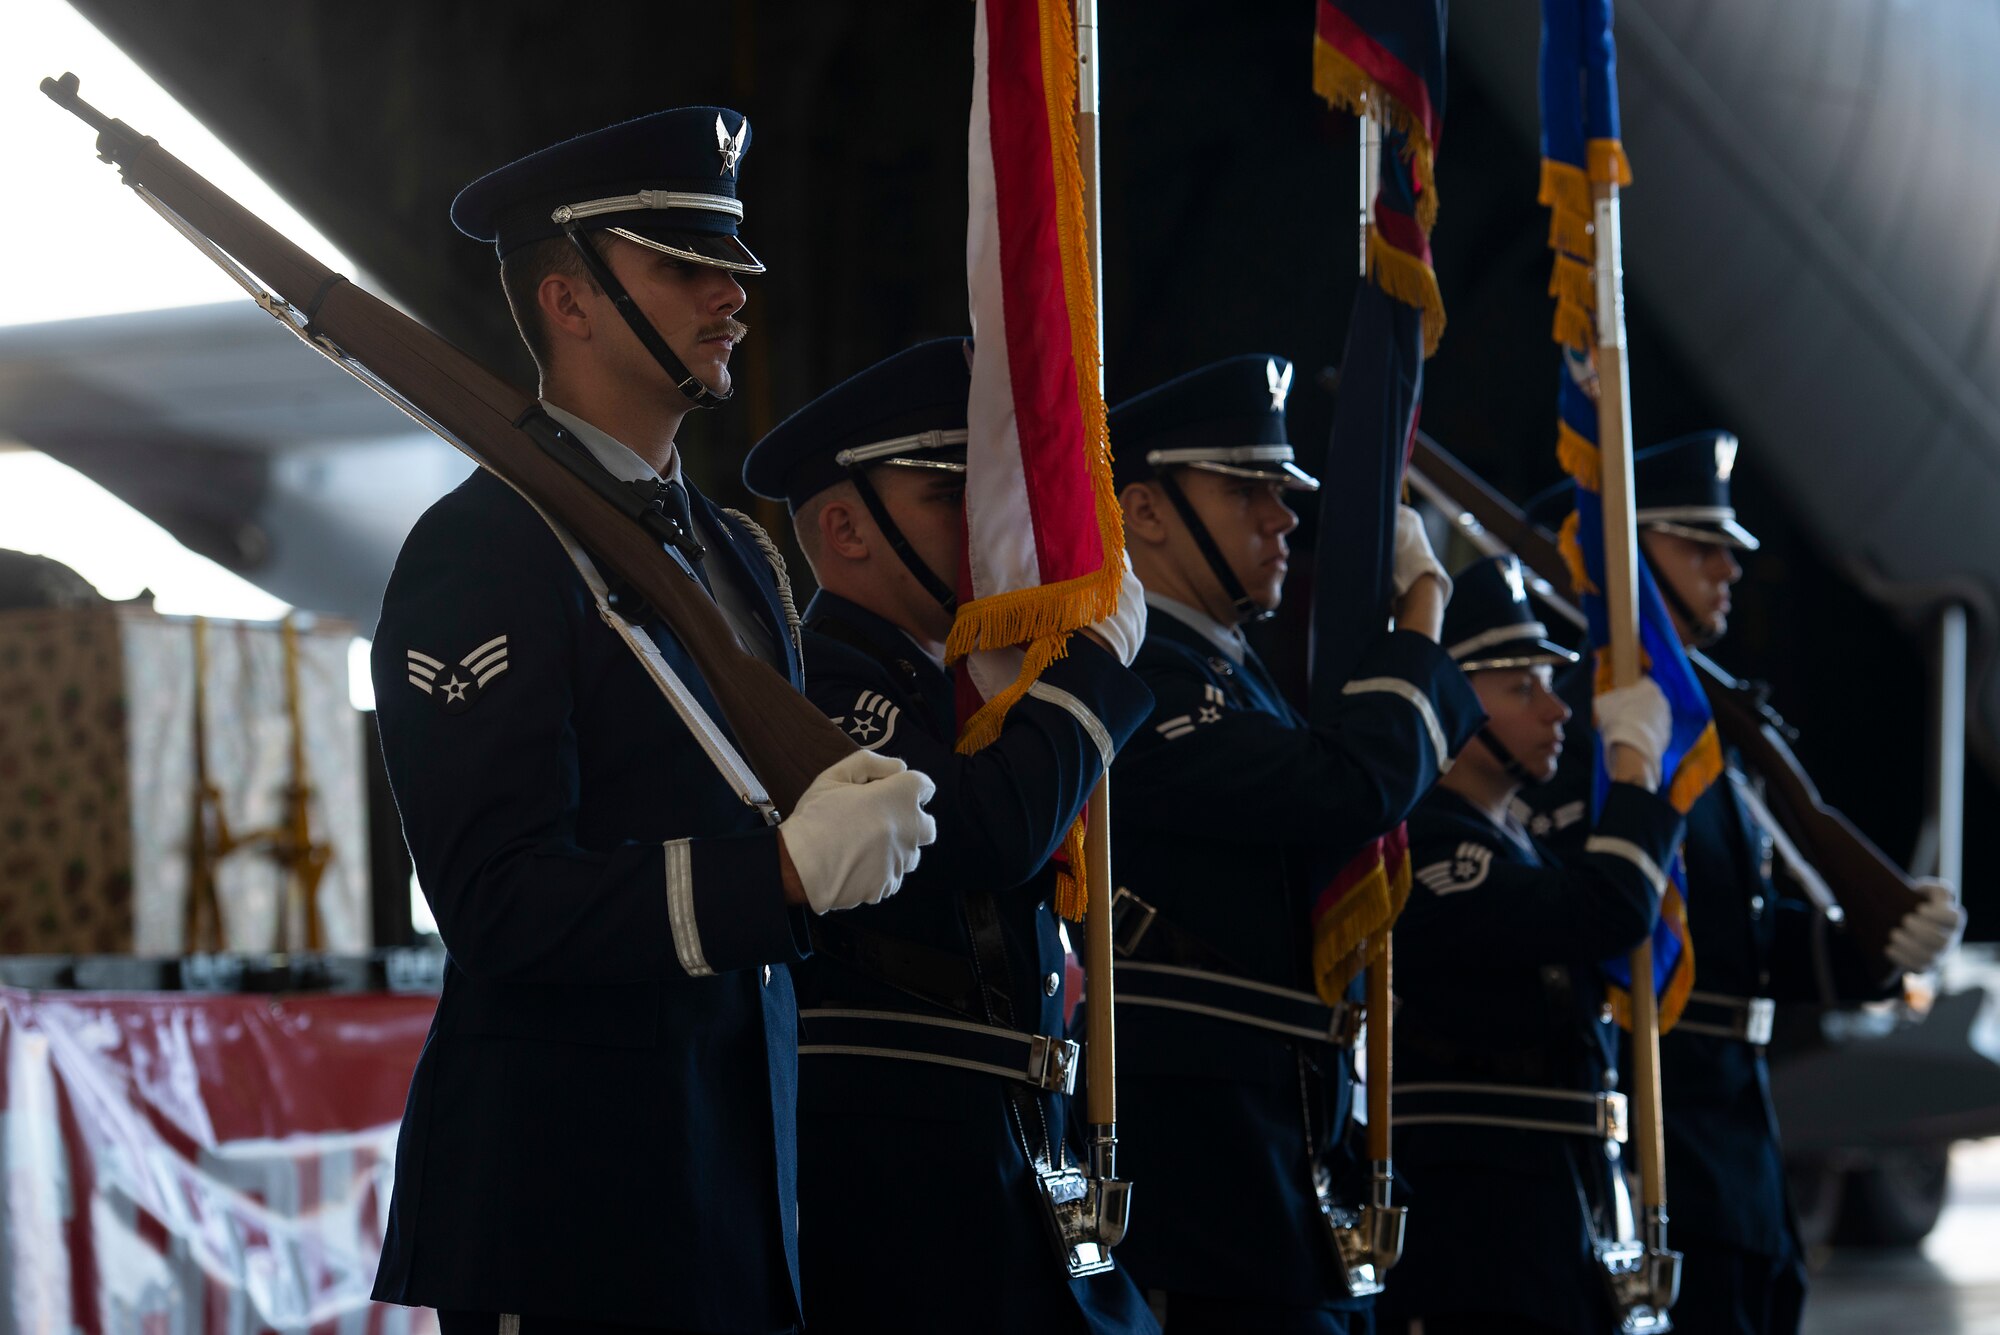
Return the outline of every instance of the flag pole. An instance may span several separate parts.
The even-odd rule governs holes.
[[[1611,681],[1613,688],[1635,685],[1641,674],[1638,622],[1636,528],[1632,467],[1633,449],[1623,283],[1619,185],[1613,181],[1592,183],[1594,213],[1599,447]],[[1668,1251],[1658,1007],[1651,936],[1632,951],[1629,988],[1633,1061],[1633,1137],[1639,1164],[1643,1233],[1649,1272],[1664,1266]],[[1671,1306],[1673,1294],[1668,1291],[1659,1307]]]
[[[1086,913],[1085,918],[1086,1065],[1090,1173],[1098,1192],[1097,1217],[1100,1242],[1108,1249],[1122,1240],[1129,1203],[1129,1184],[1116,1182],[1115,1008],[1112,915],[1113,885],[1109,831],[1110,789],[1108,772],[1100,778],[1089,800],[1085,834]],[[1095,302],[1100,394],[1103,390],[1104,312],[1100,190],[1098,0],[1075,0],[1078,95],[1076,121],[1086,221],[1088,265]],[[1122,559],[1121,553],[1105,553],[1108,560]]]

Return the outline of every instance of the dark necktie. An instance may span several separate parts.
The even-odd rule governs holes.
[[[657,485],[654,502],[666,516],[676,524],[685,538],[685,542],[673,544],[683,555],[705,589],[713,593],[703,561],[706,550],[697,537],[692,522],[690,502],[684,485],[677,480],[661,480]]]

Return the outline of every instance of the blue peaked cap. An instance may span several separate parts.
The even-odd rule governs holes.
[[[749,491],[766,498],[785,498],[793,511],[813,496],[848,477],[853,469],[880,463],[963,471],[970,385],[970,338],[955,337],[923,342],[870,366],[800,408],[761,439],[746,457],[742,476]]]
[[[464,188],[453,201],[450,215],[455,227],[472,238],[493,243],[501,258],[525,245],[563,235],[565,219],[586,231],[612,231],[645,246],[734,272],[762,272],[763,266],[737,236],[743,212],[737,193],[741,165],[751,141],[747,117],[726,108],[703,106],[660,111],[570,139],[493,170]]]

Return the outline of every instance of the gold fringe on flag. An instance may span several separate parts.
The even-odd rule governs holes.
[[[1542,159],[1537,202],[1586,222],[1590,220],[1594,213],[1590,191],[1590,180],[1582,168],[1551,159]]]
[[[1629,186],[1633,179],[1630,164],[1619,139],[1590,139],[1586,145],[1586,169],[1589,180],[1594,183]]]
[[[1558,462],[1574,480],[1592,492],[1601,492],[1601,457],[1597,446],[1568,424],[1558,421]]]
[[[1579,595],[1600,592],[1594,582],[1590,580],[1578,537],[1580,516],[1573,510],[1561,525],[1558,535],[1558,548],[1568,568],[1573,590]]]
[[[1371,223],[1367,238],[1368,278],[1394,299],[1423,312],[1424,355],[1427,359],[1437,351],[1446,325],[1446,314],[1435,269],[1420,258],[1390,244]]]
[[[1435,149],[1417,116],[1337,48],[1316,36],[1314,46],[1314,89],[1330,106],[1357,116],[1370,116],[1405,136],[1403,155],[1411,163],[1418,188],[1416,200],[1416,221],[1426,237],[1430,235],[1438,215],[1438,197],[1435,176]]]
[[[1330,1006],[1338,1002],[1354,978],[1383,955],[1388,932],[1408,902],[1412,881],[1407,849],[1395,869],[1380,860],[1324,915],[1314,922],[1313,972],[1319,994]]]
[[[1549,295],[1587,312],[1594,312],[1596,308],[1595,278],[1591,265],[1558,251],[1554,256],[1547,290]]]
[[[1685,904],[1677,891],[1670,891],[1661,908],[1662,915],[1672,922],[1684,953],[1674,970],[1667,989],[1658,999],[1659,1032],[1663,1035],[1671,1031],[1681,1018],[1693,984],[1695,973],[1692,942],[1688,931]],[[1632,1026],[1630,994],[1628,989],[1606,982],[1607,1000],[1616,1023],[1629,1032]]]
[[[1549,248],[1575,257],[1585,263],[1594,263],[1595,251],[1594,224],[1588,217],[1553,208],[1550,212]]]
[[[1706,789],[1723,774],[1725,761],[1716,726],[1711,720],[1706,726],[1697,741],[1683,757],[1673,777],[1667,796],[1675,809],[1685,815]]]
[[[1578,351],[1588,351],[1595,339],[1595,324],[1591,313],[1568,301],[1558,300],[1552,327],[1554,341]]]

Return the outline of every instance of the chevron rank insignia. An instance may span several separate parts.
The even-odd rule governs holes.
[[[1428,865],[1414,872],[1414,877],[1434,893],[1441,896],[1474,889],[1487,879],[1493,854],[1491,849],[1477,842],[1467,841],[1461,843],[1452,858]]]
[[[853,709],[846,715],[835,720],[863,750],[876,751],[894,736],[901,708],[877,692],[864,690],[860,694]]]
[[[1166,740],[1176,740],[1193,732],[1200,726],[1220,721],[1227,698],[1222,689],[1212,683],[1205,683],[1202,703],[1193,712],[1177,715],[1155,724],[1155,731]]]
[[[408,681],[437,702],[441,709],[448,714],[462,713],[476,703],[493,680],[509,668],[508,636],[499,635],[479,646],[452,665],[414,649],[407,651]]]

